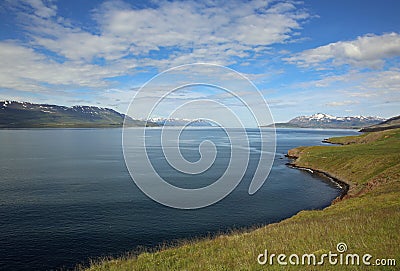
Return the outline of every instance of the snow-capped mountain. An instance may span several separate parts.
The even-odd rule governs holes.
[[[395,129],[400,128],[400,115],[391,118],[385,121],[378,124],[366,127],[360,130],[360,132],[368,132],[381,131],[391,129]]]
[[[322,113],[318,113],[310,116],[300,116],[293,119],[289,121],[290,123],[317,122],[329,123],[332,122],[369,122],[367,121],[378,122],[382,121],[385,119],[378,117],[374,117],[356,116],[338,117],[327,114]]]
[[[0,128],[13,128],[48,127],[118,127],[122,125],[126,116],[112,109],[93,106],[74,106],[70,107],[64,106],[45,104],[36,104],[27,102],[11,101],[0,101]],[[137,120],[127,117],[126,120],[131,126],[142,126],[147,124],[145,122]]]
[[[187,126],[185,125],[192,126],[213,126],[213,124],[205,120],[199,119],[171,118],[152,118],[148,120],[148,121],[156,124],[162,126]]]
[[[310,116],[300,116],[293,119],[286,123],[280,123],[274,124],[278,127],[289,127],[312,128],[360,128],[372,125],[377,124],[385,120],[385,119],[380,117],[362,116],[352,116],[340,117],[334,116],[327,114],[322,113],[318,113]]]

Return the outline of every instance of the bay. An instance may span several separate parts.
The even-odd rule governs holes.
[[[277,148],[274,163],[268,179],[257,193],[251,196],[247,192],[259,153],[259,129],[248,129],[251,154],[249,166],[242,181],[232,193],[220,202],[205,208],[194,210],[179,210],[163,206],[153,201],[143,194],[133,182],[125,165],[121,142],[121,129],[6,129],[0,132],[0,270],[52,270],[62,268],[72,268],[79,263],[87,263],[89,258],[94,259],[105,256],[117,256],[141,246],[150,247],[179,239],[199,237],[228,231],[235,228],[250,227],[279,221],[306,209],[320,209],[329,205],[340,193],[340,189],[332,182],[299,170],[286,167],[288,160],[284,155],[289,149],[304,145],[321,145],[324,138],[335,136],[356,135],[357,131],[349,130],[300,129],[277,129]],[[199,159],[198,144],[205,139],[213,141],[218,151],[216,162],[211,169],[201,175],[189,177],[173,170],[163,158],[159,142],[159,129],[149,130],[149,156],[153,165],[162,176],[174,185],[190,188],[200,187],[211,183],[222,174],[229,160],[229,141],[224,133],[217,129],[203,128],[199,129],[189,129],[182,134],[182,155],[191,162]]]

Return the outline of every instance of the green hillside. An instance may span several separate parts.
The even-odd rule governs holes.
[[[395,116],[397,117],[393,117],[385,121],[378,124],[363,128],[362,130],[361,128],[361,132],[370,132],[381,131],[391,129],[395,129],[400,128],[400,116]]]

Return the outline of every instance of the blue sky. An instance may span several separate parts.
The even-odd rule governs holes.
[[[400,17],[396,13],[400,8],[400,2],[396,0],[370,1],[261,1],[105,1],[95,0],[71,1],[5,0],[0,3],[0,99],[7,99],[67,105],[86,104],[113,108],[125,113],[130,102],[141,86],[159,72],[180,65],[199,62],[223,65],[238,71],[253,81],[268,103],[275,121],[285,121],[299,115],[308,115],[318,112],[341,116],[348,115],[377,115],[385,118],[400,114]],[[215,91],[205,88],[194,92],[188,89],[168,100],[168,107],[172,108],[185,100],[216,97]],[[148,96],[156,95],[157,89],[148,89]],[[159,115],[168,114],[166,110],[159,110]],[[217,95],[222,103],[224,98]]]

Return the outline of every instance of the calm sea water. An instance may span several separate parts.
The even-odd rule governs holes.
[[[321,140],[328,137],[357,134],[353,130],[277,129],[277,154],[268,180],[255,195],[249,196],[247,192],[259,151],[258,130],[248,130],[251,141],[251,158],[249,168],[242,182],[228,197],[214,205],[199,210],[179,210],[165,207],[147,198],[132,181],[124,163],[121,144],[121,129],[20,129],[15,130],[0,130],[0,270],[51,270],[63,267],[70,268],[79,263],[86,263],[88,259],[104,256],[118,256],[139,246],[150,247],[181,238],[188,238],[223,232],[233,228],[272,223],[291,216],[304,209],[314,209],[326,207],[341,192],[334,184],[305,172],[289,168],[284,164],[289,161],[283,156],[288,150],[296,146],[322,144]],[[218,153],[215,165],[203,175],[190,178],[172,170],[162,158],[158,140],[159,130],[155,129],[148,134],[153,165],[171,182],[179,186],[195,187],[207,184],[220,175],[227,163],[226,156],[230,149],[226,147],[226,136],[217,129],[194,129],[186,131],[183,135],[182,147],[185,158],[195,161],[199,156],[197,149],[198,143],[205,139],[210,139],[217,145]]]

